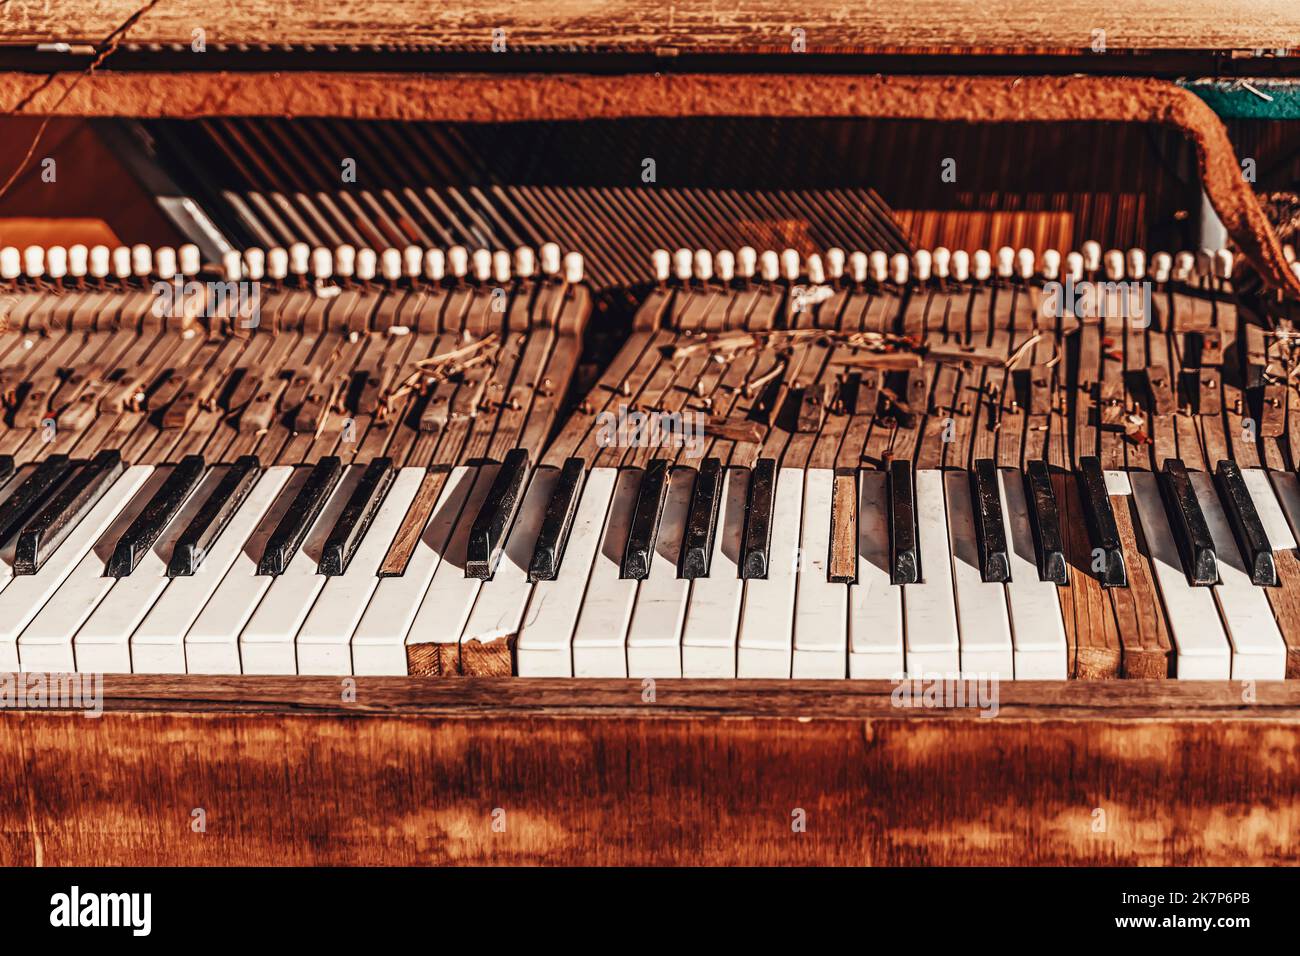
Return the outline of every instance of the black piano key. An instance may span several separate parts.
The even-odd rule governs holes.
[[[15,471],[15,463],[12,455],[5,454],[0,456],[0,486],[3,486],[13,475]]]
[[[503,552],[506,538],[513,523],[523,496],[524,486],[529,467],[529,453],[525,448],[515,448],[508,453],[471,528],[468,540],[465,576],[486,579],[491,578]]]
[[[1058,508],[1047,464],[1044,460],[1029,461],[1026,475],[1027,501],[1036,550],[1040,580],[1053,582],[1061,586],[1068,585],[1068,567],[1064,553]]]
[[[1103,587],[1127,587],[1127,575],[1119,535],[1099,459],[1094,456],[1085,456],[1080,458],[1078,476],[1079,490],[1090,540],[1094,554],[1094,565],[1097,557],[1101,558],[1102,569],[1099,574],[1099,580]]]
[[[1278,582],[1273,551],[1256,509],[1237,465],[1230,460],[1220,460],[1217,466],[1215,478],[1235,538],[1253,583],[1262,586],[1275,586]]]
[[[898,585],[917,583],[920,579],[920,560],[915,500],[911,463],[903,460],[890,461],[888,473],[889,526],[890,534],[890,570],[892,583]]]
[[[1218,579],[1217,560],[1211,533],[1183,462],[1179,459],[1166,459],[1160,483],[1166,508],[1189,582],[1197,586],[1208,586],[1216,584]]]
[[[256,456],[246,455],[239,458],[231,465],[177,541],[170,558],[167,573],[169,577],[186,576],[195,574],[207,554],[256,483],[260,475],[260,462]]]
[[[325,456],[316,464],[288,509],[269,538],[258,567],[258,575],[281,575],[306,537],[310,529],[324,507],[343,473],[342,461],[336,456]]]
[[[50,499],[19,535],[16,548],[14,574],[35,574],[55,550],[123,472],[124,466],[118,450],[104,450],[78,470]]]
[[[668,488],[669,462],[665,459],[653,459],[648,464],[642,476],[625,550],[621,571],[621,578],[643,580],[648,576],[657,536],[659,522]]]
[[[0,506],[0,547],[8,543],[27,523],[45,501],[80,463],[71,461],[63,454],[55,454],[41,462]]]
[[[176,516],[198,484],[205,470],[205,463],[202,455],[187,455],[175,466],[161,487],[127,529],[115,546],[107,564],[105,575],[118,578],[130,575],[167,526]]]
[[[700,466],[695,482],[683,543],[680,577],[691,579],[708,576],[709,572],[721,500],[722,480],[721,461],[717,458],[708,458]]]
[[[536,544],[529,564],[529,579],[534,582],[546,580],[554,580],[558,572],[580,498],[581,483],[585,468],[584,459],[577,457],[570,457],[564,462],[547,506]]]
[[[1009,560],[1005,527],[996,467],[992,459],[977,459],[975,463],[971,484],[982,580],[991,583],[1002,583],[1010,580]]]
[[[742,554],[741,575],[743,579],[765,579],[768,575],[776,474],[776,460],[769,458],[762,458],[757,461],[751,472],[749,484]]]
[[[370,462],[326,540],[318,567],[318,573],[333,576],[342,575],[345,571],[381,506],[396,476],[392,460],[382,456]]]

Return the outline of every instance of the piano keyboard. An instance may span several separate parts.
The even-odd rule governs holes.
[[[521,449],[502,462],[434,472],[381,459],[348,465],[331,456],[309,466],[262,465],[254,460],[209,465],[195,455],[172,465],[125,464],[114,450],[64,468],[51,481],[47,465],[0,463],[8,475],[1,492],[0,669],[213,674],[509,674],[513,650],[519,676],[878,679],[939,673],[1064,680],[1090,649],[1067,633],[1065,619],[1130,592],[1143,627],[1168,631],[1168,675],[1186,679],[1279,679],[1300,673],[1300,619],[1278,592],[1294,575],[1300,484],[1295,475],[1220,463],[1215,472],[1106,472],[1093,483],[1094,459],[1076,474],[1054,474],[1072,505],[1035,492],[1032,475],[980,461],[972,471],[921,469],[900,493],[893,472],[729,466],[711,458],[689,466],[655,458],[644,468],[531,468]],[[385,564],[415,521],[419,535],[401,567]],[[1117,554],[1106,556],[1105,523],[1087,519],[1095,510],[1119,529]],[[432,509],[414,507],[434,475],[443,480]],[[1061,558],[1053,541],[1074,552],[1064,583],[1051,577]],[[899,561],[898,542],[913,542],[908,560]],[[50,535],[55,516],[66,532]]]
[[[28,337],[0,356],[12,426],[0,434],[0,668],[153,673],[877,679],[938,673],[1040,679],[1143,677],[1275,679],[1300,675],[1300,573],[1295,552],[1300,486],[1286,462],[1289,419],[1270,420],[1268,362],[1289,356],[1289,340],[1266,341],[1229,306],[1231,257],[1102,253],[1096,246],[1065,258],[1014,253],[884,255],[663,251],[627,342],[559,428],[551,427],[578,360],[577,340],[589,305],[578,262],[561,269],[558,249],[543,250],[542,280],[522,252],[511,276],[497,255],[456,251],[450,279],[431,250],[247,252],[224,265],[230,280],[270,277],[274,319],[242,336],[231,314],[217,330],[189,320],[121,326],[127,301],[147,296],[142,277],[174,274],[169,253],[141,263],[103,250],[65,272],[64,254],[45,256],[0,252],[12,288],[8,319]],[[1159,295],[1151,326],[1059,318],[1043,309],[1049,281],[1145,280]],[[466,358],[515,330],[522,337],[486,376],[462,368],[381,414],[378,384],[427,378],[427,364]],[[181,348],[192,337],[208,352],[196,360],[114,378],[106,368],[143,360],[156,340]],[[86,347],[124,352],[93,372],[95,406],[80,416],[75,357]],[[287,366],[263,409],[238,375],[202,402],[193,394],[211,370],[272,379]],[[322,415],[353,411],[359,442],[321,428]],[[317,340],[330,337],[348,356],[311,371]],[[1256,444],[1237,436],[1263,388],[1263,419]],[[339,299],[367,299],[366,321],[350,325]],[[504,314],[490,309],[496,282],[512,282]],[[648,414],[671,416],[668,432],[641,432]],[[429,360],[390,345],[408,337],[429,349]],[[1230,362],[1256,369],[1246,396]],[[630,439],[607,429],[638,414]],[[99,328],[109,300],[119,331]],[[34,431],[49,416],[56,426],[44,441]],[[395,380],[387,364],[416,371]]]

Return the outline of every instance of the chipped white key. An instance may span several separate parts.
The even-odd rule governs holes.
[[[295,639],[314,602],[324,587],[327,577],[317,572],[325,543],[365,471],[364,466],[352,465],[347,468],[298,549],[282,573],[274,577],[270,586],[240,633],[239,645],[243,674],[284,675],[297,673]]]
[[[184,643],[188,673],[217,674],[241,674],[239,634],[273,581],[272,576],[257,574],[258,566],[269,539],[308,477],[310,468],[295,467],[281,487],[280,493],[241,546],[227,572],[187,631]]]
[[[62,672],[103,670],[74,654],[73,637],[118,580],[104,575],[106,564],[117,542],[155,494],[170,472],[170,468],[156,469],[151,466],[136,466],[143,469],[146,477],[130,500],[117,514],[107,529],[74,567],[19,637],[19,658],[24,670]],[[110,668],[119,672],[130,670],[128,657],[124,666]]]
[[[352,674],[350,642],[354,631],[379,581],[378,570],[424,478],[425,468],[410,467],[399,470],[364,536],[343,574],[327,578],[296,638],[298,674]]]
[[[14,576],[0,593],[0,671],[18,671],[20,667],[18,637],[37,615],[66,578],[106,531],[118,513],[128,502],[152,472],[152,466],[133,466],[125,471],[101,497],[35,574]]]
[[[859,679],[890,679],[904,673],[903,588],[891,583],[887,477],[883,472],[860,471],[859,477],[857,580],[849,588],[849,677]]]
[[[959,638],[959,658],[962,673],[969,676],[995,676],[1002,679],[1011,679],[1013,672],[1013,652],[1005,589],[1002,583],[987,583],[982,580],[969,474],[961,471],[948,471],[944,476]]]
[[[903,586],[904,616],[907,674],[915,678],[936,674],[954,675],[959,672],[960,650],[942,471],[927,469],[916,471],[915,486],[921,577],[919,582]]]
[[[267,513],[293,472],[292,466],[272,466],[262,474],[205,556],[194,574],[169,579],[162,594],[148,611],[130,639],[133,672],[138,673],[186,673],[185,636],[236,560],[244,545]]]
[[[500,468],[499,464],[488,464],[479,468],[472,488],[460,515],[443,558],[436,570],[407,636],[407,645],[440,644],[440,653],[449,658],[448,645],[455,654],[455,660],[442,660],[443,673],[455,673],[459,668],[458,644],[470,611],[483,583],[481,579],[465,575],[469,534]]]
[[[591,470],[582,487],[579,501],[555,579],[536,582],[533,586],[516,647],[519,677],[568,677],[573,675],[572,639],[587,588],[618,474],[617,468],[599,467]]]
[[[399,676],[408,674],[406,645],[407,637],[422,601],[448,547],[452,534],[477,476],[477,468],[458,466],[448,476],[402,575],[381,578],[354,632],[351,643],[354,674]]]
[[[738,643],[737,675],[741,678],[789,678],[791,673],[794,605],[802,514],[803,470],[792,468],[780,468],[777,473],[772,516],[772,525],[767,578],[746,580]]]
[[[462,645],[471,641],[487,644],[496,641],[513,639],[517,636],[533,585],[528,576],[528,568],[559,473],[558,468],[546,467],[535,470],[521,501],[516,519],[509,533],[493,578],[483,583],[461,636]]]
[[[1161,592],[1176,652],[1175,671],[1179,679],[1229,679],[1231,672],[1230,648],[1210,588],[1191,586],[1187,580],[1173,533],[1170,527],[1155,474],[1135,471],[1131,477],[1133,495],[1157,582]]]
[[[1189,477],[1204,514],[1217,553],[1220,582],[1210,588],[1218,604],[1232,648],[1231,676],[1234,680],[1285,678],[1286,649],[1264,589],[1254,585],[1246,568],[1210,475],[1200,471],[1190,473]],[[1253,501],[1263,496],[1251,494]]]
[[[1023,481],[1016,471],[1000,469],[999,476],[1003,509],[1008,532],[1008,555],[1011,577],[1006,587],[1014,652],[1014,678],[1021,680],[1065,680],[1068,675],[1068,649],[1057,585],[1053,582],[1040,580],[1036,549]]]
[[[621,578],[621,564],[626,546],[642,474],[640,468],[619,471],[599,548],[595,556],[586,594],[573,636],[573,672],[575,677],[627,677],[625,639],[638,584],[637,580]]]
[[[797,678],[845,678],[847,665],[848,613],[849,585],[831,581],[828,576],[834,473],[833,469],[812,468],[805,471],[799,569],[797,577],[793,637],[792,677]]]
[[[669,474],[669,484],[661,514],[648,576],[639,583],[627,634],[628,677],[681,677],[681,633],[691,581],[678,576],[678,562],[692,495],[694,470],[674,467]]]
[[[693,580],[683,629],[682,650],[683,677],[700,678],[734,678],[736,674],[736,646],[744,583],[740,577],[739,561],[742,548],[748,492],[748,472],[738,468],[725,469],[722,495],[708,575]]]

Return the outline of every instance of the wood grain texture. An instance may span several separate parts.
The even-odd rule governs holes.
[[[341,700],[350,683],[333,679],[108,677],[106,713],[96,720],[50,710],[0,713],[0,773],[20,785],[0,788],[0,864],[647,863],[1211,864],[1296,862],[1300,857],[1300,803],[1292,784],[1300,768],[1300,688],[1260,683],[1250,704],[1237,683],[1003,683],[998,717],[982,720],[974,710],[900,709],[891,705],[891,684],[880,682],[659,681],[651,704],[640,681],[356,679],[354,703]],[[807,812],[807,832],[791,832],[796,808]],[[196,807],[206,814],[206,833],[190,828]],[[506,831],[492,831],[494,809],[505,812]]]
[[[1250,49],[1294,46],[1300,33],[1300,11],[1287,0],[1227,0],[1210,6],[1193,0],[1133,0],[1114,8],[1100,8],[1086,0],[914,0],[906,4],[849,5],[822,0],[793,8],[779,0],[740,0],[722,5],[708,0],[681,0],[668,4],[645,0],[536,0],[527,4],[490,0],[470,4],[423,0],[365,0],[287,5],[271,0],[229,0],[218,13],[199,0],[161,0],[127,32],[130,42],[189,44],[196,25],[206,28],[208,44],[260,43],[312,44],[347,43],[489,48],[494,29],[504,28],[510,47],[573,47],[577,49],[790,52],[793,29],[804,29],[808,51],[894,48],[934,50],[1002,49],[1081,51],[1092,49],[1093,30],[1105,30],[1106,49]],[[4,6],[0,37],[5,42],[100,41],[145,5],[137,0],[65,0],[57,4],[28,0],[12,0]]]

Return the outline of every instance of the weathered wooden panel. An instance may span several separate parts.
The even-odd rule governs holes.
[[[1001,685],[998,717],[982,719],[976,710],[899,709],[881,682],[659,682],[651,704],[640,681],[357,680],[355,704],[339,701],[344,684],[332,679],[109,677],[107,713],[96,719],[46,711],[0,713],[0,771],[10,784],[0,791],[0,864],[645,863],[1219,864],[1296,862],[1300,857],[1300,802],[1293,783],[1300,770],[1300,690],[1293,685],[1182,684],[1172,681]],[[197,807],[206,814],[206,833],[191,829]],[[791,828],[797,809],[806,813],[806,832]],[[505,832],[493,831],[494,811],[504,811]]]

